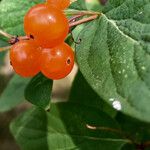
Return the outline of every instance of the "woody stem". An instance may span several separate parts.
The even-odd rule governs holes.
[[[97,15],[93,15],[87,18],[84,18],[80,20],[73,22],[72,21],[69,25],[69,27],[71,27],[85,23],[93,20],[97,18],[99,16]]]
[[[7,33],[0,29],[0,34],[5,37],[9,39],[13,38],[14,36]]]

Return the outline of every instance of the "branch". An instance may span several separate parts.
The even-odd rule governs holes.
[[[108,127],[99,127],[93,126],[86,124],[86,126],[88,129],[95,130],[100,130],[109,132],[113,132],[120,135],[121,136],[126,139],[127,139],[129,144],[136,144],[135,140],[133,140],[135,139],[131,137],[131,136],[119,129],[112,128]]]
[[[106,127],[100,127],[92,126],[87,124],[86,126],[88,129],[95,130],[101,130],[113,132],[123,135],[125,134],[120,130],[112,128]]]
[[[77,21],[75,20],[81,17],[85,15],[83,15],[79,14],[81,15],[76,15],[72,17],[69,19],[69,23]]]
[[[7,42],[12,45],[21,40],[27,40],[31,39],[27,36],[18,36],[20,37],[16,36],[17,37],[13,37]]]
[[[14,36],[11,35],[7,33],[0,29],[0,34],[9,39],[13,38]]]
[[[97,15],[93,15],[87,18],[84,18],[78,21],[73,22],[69,24],[69,27],[71,27],[85,23],[93,20],[97,18],[99,16]]]
[[[83,11],[71,9],[66,9],[68,10],[64,10],[64,13],[67,15],[72,15],[70,16],[77,15],[98,15],[102,14],[99,12],[87,11]]]

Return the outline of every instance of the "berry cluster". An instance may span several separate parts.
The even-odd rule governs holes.
[[[64,41],[69,31],[69,23],[66,17],[62,11],[69,6],[70,2],[69,0],[47,0],[47,2],[43,4],[39,4],[31,8],[25,16],[24,21],[24,29],[26,34],[29,38],[29,40],[21,40],[12,46],[10,53],[10,57],[12,65],[15,71],[20,75],[24,77],[30,77],[34,76],[41,71],[45,76],[51,79],[58,79],[66,77],[71,71],[74,65],[74,53],[70,46],[63,42]]]

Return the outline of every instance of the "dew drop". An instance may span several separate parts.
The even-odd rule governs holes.
[[[112,101],[110,102],[114,101],[114,98],[110,98],[109,101]]]
[[[123,69],[122,71],[124,74],[125,70],[125,69]]]
[[[120,101],[116,100],[115,101],[114,100],[112,104],[114,109],[118,110],[118,111],[122,109],[122,107]]]
[[[118,71],[119,74],[121,74],[121,71]]]
[[[127,78],[128,78],[128,75],[126,73],[124,77]]]
[[[110,98],[109,101],[113,103],[112,104],[113,108],[119,111],[123,108],[122,107],[121,103],[118,99],[114,98]]]
[[[142,70],[146,70],[146,67],[144,66],[141,67]]]
[[[99,85],[99,83],[96,83],[95,86],[97,89]]]

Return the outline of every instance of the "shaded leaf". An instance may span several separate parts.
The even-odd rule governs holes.
[[[86,10],[87,9],[86,6],[85,1],[81,0],[78,0],[74,2],[70,5],[69,9],[70,8],[71,9],[82,10]]]
[[[149,141],[150,137],[150,124],[143,122],[142,122],[138,120],[122,114],[123,113],[118,113],[118,115],[116,117],[117,122],[119,123],[123,131],[127,133],[134,141],[135,143],[139,143],[142,142],[140,143],[144,142],[142,143]]]
[[[77,74],[73,83],[73,85],[71,89],[70,97],[69,98],[69,102],[74,103],[80,104],[96,108],[100,109],[100,110],[105,112],[112,116],[115,116],[116,112],[114,109],[113,109],[101,99],[97,93],[92,89],[83,76],[80,71]]]
[[[0,52],[0,67],[3,65],[4,59],[6,52]],[[9,44],[7,42],[1,39],[1,35],[0,38],[0,48],[7,46]]]
[[[0,112],[4,112],[10,110],[16,106],[21,103],[25,100],[24,95],[24,90],[30,79],[19,77],[18,75],[14,75],[14,76],[9,82],[7,86],[3,92],[0,97]]]
[[[51,98],[51,93],[53,81],[47,78],[40,73],[31,80],[26,88],[25,93],[25,98],[30,102],[33,104],[38,106],[41,107],[45,108],[50,102]]]
[[[122,150],[137,150],[136,146],[129,144],[127,144],[123,146]]]
[[[93,109],[89,107],[83,107],[79,105],[74,105],[62,103],[63,104],[52,105],[50,112],[45,112],[44,110],[36,108],[29,111],[22,115],[11,124],[11,130],[17,141],[23,150],[42,150],[40,149],[48,150],[52,149],[55,150],[60,149],[64,150],[69,149],[81,149],[86,150],[84,149],[90,150],[94,147],[95,150],[100,150],[98,149],[107,150],[120,150],[123,145],[129,141],[125,139],[122,139],[118,133],[114,133],[106,130],[101,130],[100,127],[115,128],[113,129],[119,130],[119,128],[115,121],[105,114],[96,109]],[[95,127],[100,128],[98,129],[92,129]]]

